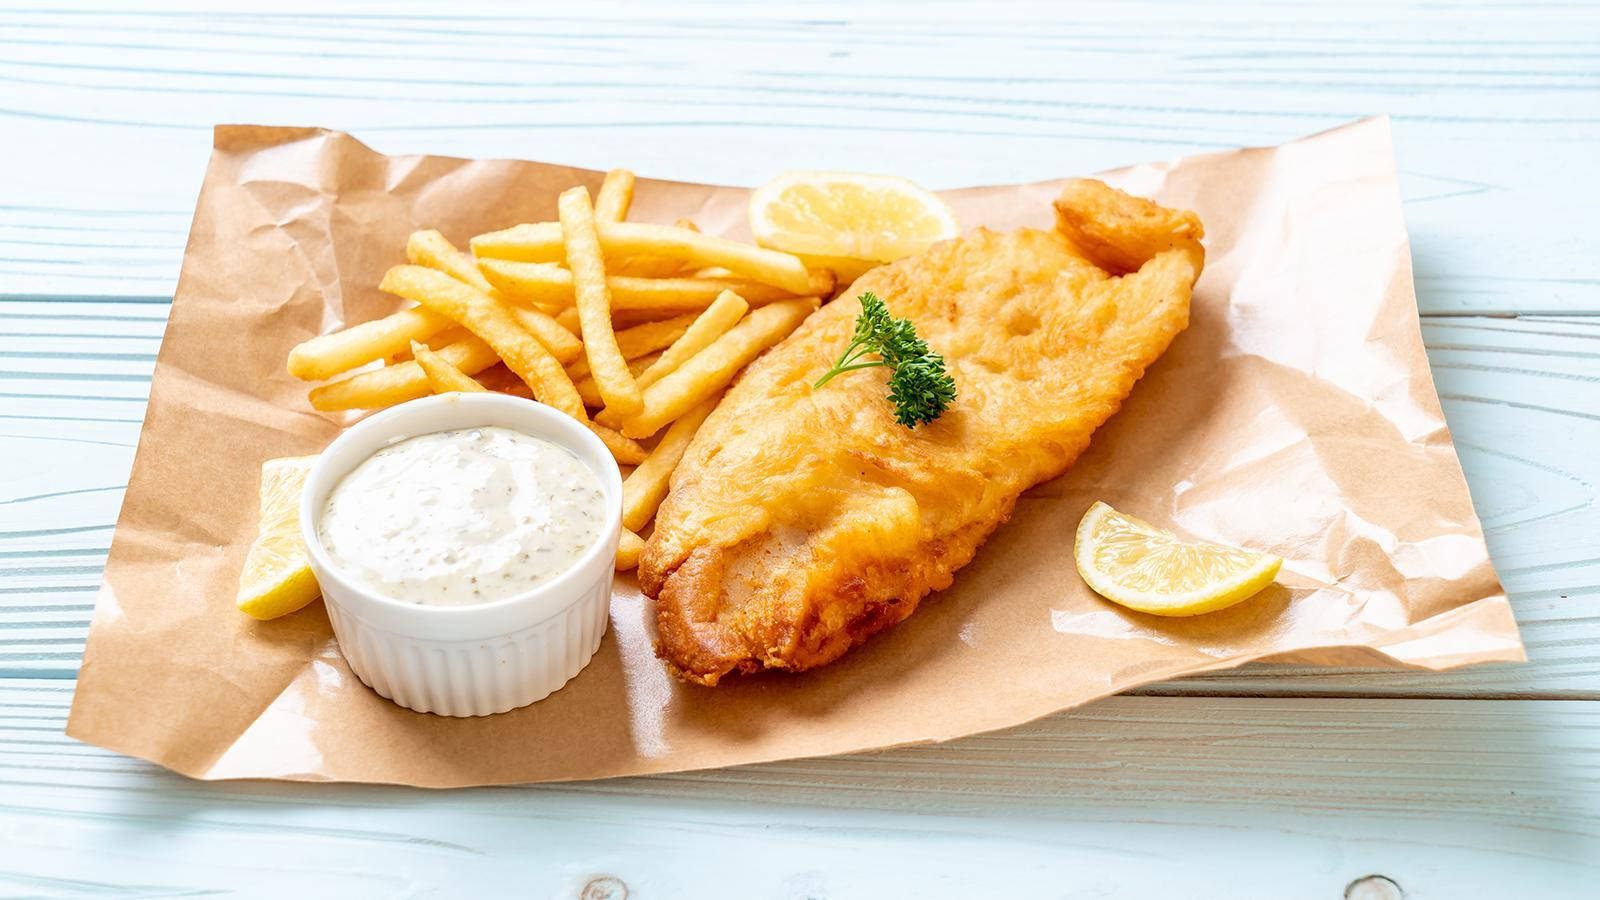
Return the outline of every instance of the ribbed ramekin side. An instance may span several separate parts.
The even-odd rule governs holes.
[[[609,571],[565,610],[511,634],[480,640],[443,641],[409,636],[371,626],[331,602],[326,606],[341,648],[354,673],[377,693],[411,710],[455,717],[489,715],[521,707],[550,695],[578,674],[592,658],[601,641],[608,621],[610,578]]]

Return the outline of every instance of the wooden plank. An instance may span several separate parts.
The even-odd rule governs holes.
[[[0,439],[43,438],[62,433],[76,442],[109,440],[131,447],[136,440],[149,390],[149,382],[171,304],[170,297],[109,297],[0,295]],[[127,463],[111,467],[118,485],[125,479]],[[25,477],[14,471],[0,474],[0,483]]]
[[[1531,657],[1530,665],[1485,667],[1440,674],[1365,672],[1307,667],[1259,666],[1147,688],[1148,694],[1565,697],[1600,699],[1600,563],[1591,543],[1600,526],[1595,484],[1600,484],[1600,395],[1600,323],[1567,319],[1534,320],[1449,317],[1427,320],[1423,328],[1439,391],[1499,570],[1512,597]],[[0,452],[14,464],[0,475],[0,597],[22,611],[0,615],[0,673],[69,678],[74,673],[138,433],[142,403],[105,399],[119,391],[141,402],[149,383],[84,379],[59,386],[83,399],[29,400],[13,397],[40,382],[0,377]],[[29,363],[61,373],[81,364],[72,354],[137,354],[155,344],[153,321],[143,325],[143,337],[123,337],[125,322],[94,319],[112,304],[32,301],[26,307],[0,302],[0,309],[26,309],[28,315],[0,320],[0,326],[77,335],[28,344]],[[98,364],[126,376],[148,376],[152,362],[117,359]]]
[[[1333,700],[1118,697],[1022,727],[939,745],[650,778],[448,792],[396,788],[195,782],[61,736],[71,682],[0,680],[0,813],[11,827],[0,860],[0,893],[88,893],[92,886],[142,885],[149,896],[228,890],[244,884],[269,885],[275,894],[495,894],[511,883],[527,896],[574,896],[594,878],[614,877],[634,896],[989,896],[1019,888],[1066,896],[1228,898],[1335,897],[1352,881],[1377,872],[1417,897],[1585,897],[1600,869],[1600,795],[1589,788],[1600,778],[1600,703],[1580,701]]]
[[[1423,311],[1441,313],[1600,312],[1600,261],[1583,244],[1600,202],[1589,170],[1600,123],[1600,85],[1591,63],[1600,17],[1594,7],[1486,5],[1462,15],[1382,4],[1342,5],[1336,14],[1303,6],[1213,2],[1197,8],[1159,4],[1075,4],[1067,20],[1052,6],[932,5],[915,18],[854,3],[810,3],[803,18],[751,5],[586,6],[560,15],[404,3],[380,15],[278,3],[255,11],[112,11],[17,5],[0,37],[0,82],[15,87],[0,113],[30,137],[10,144],[14,165],[39,177],[18,180],[0,211],[0,277],[16,292],[170,293],[214,122],[315,123],[352,130],[385,151],[532,158],[599,167],[627,164],[654,176],[754,184],[785,168],[894,169],[936,187],[1035,179],[1238,145],[1274,143],[1380,110],[1393,114]]]

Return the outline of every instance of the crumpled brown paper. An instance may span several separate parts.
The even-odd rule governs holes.
[[[1208,262],[1194,298],[1193,320],[1067,476],[1033,489],[950,590],[927,599],[912,618],[825,668],[801,675],[735,678],[715,690],[673,682],[652,653],[651,606],[629,578],[618,578],[605,644],[579,678],[545,701],[504,715],[460,721],[405,711],[366,689],[343,663],[320,603],[279,621],[257,623],[233,609],[238,568],[255,529],[257,471],[264,458],[317,452],[342,425],[309,409],[304,386],[283,370],[288,348],[312,335],[386,313],[398,304],[375,288],[414,228],[438,228],[455,241],[518,222],[554,219],[556,193],[575,182],[597,188],[600,173],[527,162],[381,156],[346,135],[307,128],[219,127],[67,728],[68,734],[199,777],[369,781],[441,786],[607,777],[846,752],[998,729],[1150,682],[1266,658],[1436,668],[1523,658],[1514,618],[1491,565],[1423,354],[1387,122],[1377,118],[1275,148],[1228,152],[1118,170],[1102,177],[1127,190],[1199,212],[1207,231]],[[1272,551],[1286,558],[1279,584],[1236,608],[1193,619],[1167,620],[1124,611],[1094,596],[1075,575],[1070,542],[1079,516],[1094,499],[1199,537]],[[640,180],[632,217],[647,222],[691,216],[705,231],[745,237],[745,189]],[[1049,226],[1056,183],[957,190],[947,195],[966,226]]]

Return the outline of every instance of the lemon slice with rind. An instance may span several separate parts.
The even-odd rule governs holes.
[[[753,236],[761,246],[794,254],[812,268],[831,268],[843,286],[873,267],[918,253],[938,241],[958,236],[959,228],[953,211],[934,194],[901,177],[825,172],[790,172],[775,178],[751,194],[749,214]]]
[[[1137,518],[1123,514],[1102,502],[1095,502],[1085,514],[1077,531],[1075,550],[1078,571],[1091,588],[1109,600],[1136,611],[1165,616],[1193,616],[1230,607],[1259,592],[1274,580],[1283,560],[1275,556],[1212,543],[1184,541]]]
[[[320,588],[310,567],[299,524],[299,504],[307,473],[316,456],[271,459],[262,464],[258,536],[249,548],[241,574],[237,605],[240,610],[257,619],[273,619],[301,609],[320,596]]]

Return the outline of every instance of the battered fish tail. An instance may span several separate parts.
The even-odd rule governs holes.
[[[1070,180],[1054,204],[1058,229],[1091,261],[1116,276],[1136,271],[1163,252],[1179,249],[1192,263],[1197,274],[1203,265],[1204,252],[1200,242],[1204,235],[1202,223],[1193,211],[1168,209],[1144,198],[1132,196],[1095,179]]]

